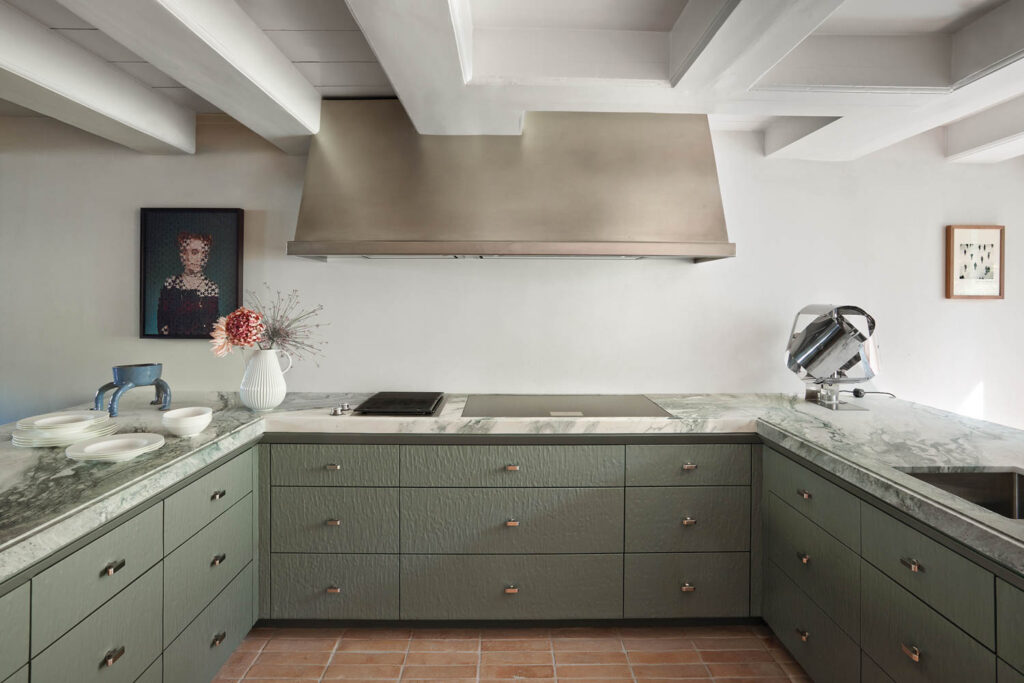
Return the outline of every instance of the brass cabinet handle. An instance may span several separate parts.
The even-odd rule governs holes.
[[[925,569],[916,559],[910,558],[900,558],[900,563],[914,573],[924,573]]]
[[[900,644],[902,652],[914,662],[920,662],[921,653],[918,647],[914,646],[908,646],[902,643]]]
[[[212,648],[218,647],[225,641],[226,637],[226,631],[221,631],[214,636],[210,646]]]
[[[798,551],[796,555],[800,560],[802,564],[807,565],[810,561],[810,557],[807,553],[802,553]]]
[[[211,496],[211,501],[218,501],[226,496],[226,489],[223,489],[212,492],[214,493]]]
[[[101,572],[100,576],[112,576],[126,566],[126,559],[119,559],[121,560],[111,562],[106,565]]]
[[[520,526],[520,522],[518,520],[514,519],[508,519],[505,523],[506,528],[507,527],[518,527]]]
[[[680,587],[681,592],[695,592],[696,588],[695,586],[687,582]]]
[[[329,519],[325,521],[325,525],[329,526],[333,526],[337,527],[341,526],[341,520],[339,519]]]
[[[110,667],[120,659],[125,654],[126,650],[124,646],[119,647],[108,651],[101,662],[101,667]]]
[[[686,517],[681,521],[682,526],[693,526],[697,524],[697,520],[691,517]]]
[[[215,567],[221,565],[226,559],[226,554],[222,553],[221,554],[215,555],[210,562],[210,566]]]
[[[808,491],[804,489],[797,489],[796,493],[804,500],[808,500],[812,498],[812,494]]]
[[[515,595],[519,593],[519,588],[515,585],[507,585],[504,589],[504,593],[507,595]]]
[[[508,464],[505,466],[505,470],[511,472],[516,472],[520,470],[520,466],[517,464]]]
[[[810,635],[808,631],[803,630],[799,628],[794,629],[802,642],[808,642]]]
[[[330,586],[326,588],[326,593],[331,594],[339,594],[342,592],[341,591],[340,587],[334,586]]]
[[[682,470],[686,471],[690,471],[698,469],[698,465],[693,463],[686,463],[682,466]]]
[[[330,463],[325,465],[325,469],[331,471],[337,471],[341,469],[341,465],[333,463]]]

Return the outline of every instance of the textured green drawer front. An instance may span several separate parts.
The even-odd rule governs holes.
[[[350,553],[398,553],[399,513],[399,492],[396,488],[286,487],[271,487],[271,539],[273,552]]]
[[[399,447],[394,445],[282,445],[271,445],[271,480],[274,485],[297,486],[397,486],[399,482]]]
[[[769,448],[765,448],[763,452],[765,490],[774,492],[777,496],[855,551],[860,552],[860,501],[851,494]]]
[[[252,467],[254,448],[246,452],[204,476],[166,499],[164,503],[164,554],[169,553],[250,492],[252,488]]]
[[[162,578],[162,565],[158,564],[31,661],[31,677],[33,681],[49,683],[87,683],[102,681],[106,683],[130,683],[136,680],[161,652],[161,628],[160,621]],[[125,652],[109,667],[102,665],[107,654],[123,646]]]
[[[623,492],[621,488],[465,489],[414,489],[401,490],[401,541],[403,553],[521,554],[526,553],[619,553],[623,546]]]
[[[0,598],[0,629],[3,633],[0,637],[0,680],[10,675],[29,660],[30,591],[30,587],[27,583]]]
[[[862,648],[894,679],[903,683],[965,683],[989,683],[995,680],[995,656],[981,645],[903,588],[866,562],[862,562]],[[902,650],[902,646],[919,649],[919,661],[915,662]]]
[[[763,617],[777,637],[807,672],[814,681],[825,681],[839,683],[855,683],[860,680],[860,663],[861,655],[858,646],[777,567],[770,560],[765,566],[765,588],[763,610]]]
[[[34,596],[32,603],[32,642],[33,656],[40,652],[89,614],[144,573],[162,558],[162,507],[158,504],[109,532],[33,578]]]
[[[272,619],[399,619],[399,557],[395,555],[282,554],[276,553],[271,557],[272,585]]]
[[[252,496],[247,496],[233,507],[167,557],[165,561],[164,601],[164,643],[169,644],[185,627],[233,578],[252,558]]]
[[[622,617],[622,555],[403,555],[401,569],[402,619],[606,619]]]
[[[998,683],[1024,683],[1024,675],[1014,669],[1001,659],[997,661],[997,679]]]
[[[626,445],[626,486],[741,485],[749,485],[751,480],[750,446],[739,444],[698,445]]]
[[[895,683],[875,662],[862,651],[861,656],[861,683]]]
[[[164,652],[163,683],[195,683],[211,681],[231,654],[242,641],[254,621],[252,613],[252,564],[250,563],[228,586],[189,626]]]
[[[773,492],[766,496],[764,510],[766,555],[819,607],[855,641],[860,639],[860,560],[854,552],[780,500]]]
[[[1000,658],[1008,662],[1018,669],[1024,671],[1024,592],[997,578],[996,584],[997,652]]]
[[[750,564],[749,553],[658,553],[654,554],[626,554],[624,565],[624,617],[629,618],[705,617],[741,617],[750,615],[749,594]],[[687,583],[692,590],[682,590]]]
[[[134,683],[161,683],[163,680],[163,662],[162,657],[158,657]]]
[[[627,552],[663,552],[742,551],[750,549],[750,488],[743,486],[709,487],[635,487],[626,489],[625,528],[625,547]]]
[[[401,446],[401,486],[452,487],[561,487],[586,486],[622,486],[624,482],[624,446],[592,446]]]
[[[4,679],[3,683],[29,683],[29,667],[27,664],[8,678]]]
[[[894,580],[948,618],[962,629],[991,649],[995,650],[994,578],[992,574],[952,551],[864,502],[862,508],[862,556]],[[919,566],[919,571],[913,572],[908,565]]]

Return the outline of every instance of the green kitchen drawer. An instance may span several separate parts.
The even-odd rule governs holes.
[[[685,445],[626,445],[626,486],[687,486],[710,485],[749,485],[751,481],[751,446],[744,444],[689,444]]]
[[[831,683],[857,683],[860,679],[861,653],[856,643],[816,605],[773,562],[767,561],[765,568],[765,579],[763,609],[763,617],[778,639],[814,681],[827,681]]]
[[[399,547],[399,490],[394,488],[298,487],[275,487],[271,488],[271,542],[273,552],[352,553],[396,553]]]
[[[1012,667],[1000,658],[997,662],[997,679],[998,683],[1024,683],[1024,675]]]
[[[163,565],[158,564],[142,576],[31,661],[31,678],[34,682],[57,683],[132,683],[145,671],[161,652],[161,625],[160,620]]]
[[[163,680],[163,662],[162,657],[158,657],[134,683],[161,683]]]
[[[748,551],[750,544],[750,486],[705,486],[701,487],[630,487],[625,490],[625,552],[687,552]]]
[[[990,649],[996,650],[994,576],[972,562],[868,504],[862,503],[862,556],[894,580]]]
[[[621,553],[623,546],[623,488],[607,488],[487,489],[483,488],[437,489],[413,488],[401,490],[401,552],[408,553],[523,554],[532,553]]]
[[[558,446],[554,445],[502,446],[449,446],[401,446],[401,485],[415,487],[531,487],[622,486],[624,482],[624,446],[605,445]]]
[[[76,624],[148,570],[162,558],[162,506],[157,504],[115,528],[33,578],[32,623],[32,651],[35,656]]]
[[[783,502],[773,492],[766,495],[763,511],[765,524],[764,544],[767,556],[819,607],[855,641],[860,639],[860,560],[853,551]]]
[[[293,554],[273,553],[271,559],[272,584],[271,591],[271,619],[381,619],[394,620],[399,618],[399,556],[391,554]]]
[[[996,618],[997,638],[996,651],[1000,658],[1008,662],[1019,670],[1024,671],[1024,592],[1007,583],[1001,579],[996,579]]]
[[[29,660],[30,606],[30,585],[26,583],[0,598],[0,626],[2,633],[0,640],[0,680],[12,674]]]
[[[887,675],[875,662],[862,651],[861,654],[861,683],[895,683],[892,678]]]
[[[169,644],[252,559],[252,495],[246,497],[172,553],[165,558],[163,625],[164,644]]]
[[[164,554],[168,554],[226,510],[243,498],[252,490],[253,475],[252,470],[255,447],[238,456],[167,498],[164,503]]]
[[[622,554],[590,554],[586,555],[403,555],[401,567],[401,618],[415,620],[487,619],[493,620],[542,619],[609,619],[622,617]]]
[[[739,617],[749,616],[750,557],[748,553],[655,553],[651,554],[626,554],[624,561],[624,618]]]
[[[252,564],[250,563],[185,630],[167,648],[164,654],[163,683],[205,683],[213,680],[220,668],[242,641],[254,622],[252,611]]]
[[[866,562],[862,560],[862,639],[861,646],[874,661],[895,680],[905,683],[991,683],[996,677],[995,655],[902,587]]]
[[[764,448],[764,490],[773,492],[782,500],[855,551],[860,552],[860,502],[858,498],[770,448]]]
[[[3,683],[29,683],[29,667],[27,664],[9,677],[3,680]]]
[[[277,486],[399,486],[399,445],[335,445],[275,444],[271,447],[271,483]]]

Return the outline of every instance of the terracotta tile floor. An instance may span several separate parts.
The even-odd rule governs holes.
[[[219,673],[217,683],[256,680],[275,681],[406,681],[491,682],[523,680],[572,682],[703,681],[765,683],[810,683],[808,677],[764,626],[731,626],[505,627],[426,628],[408,627],[313,628],[255,627]]]

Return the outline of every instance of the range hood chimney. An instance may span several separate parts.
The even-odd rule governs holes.
[[[707,116],[697,115],[539,112],[526,113],[523,136],[426,136],[418,134],[398,100],[323,101],[320,133],[312,141],[294,242],[288,242],[288,254],[313,258],[466,256],[678,258],[699,261],[735,256],[735,246],[728,239]]]

